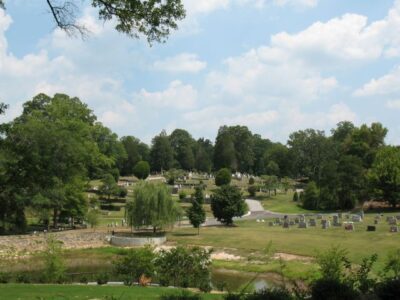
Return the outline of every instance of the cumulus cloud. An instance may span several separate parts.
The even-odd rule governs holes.
[[[400,65],[395,68],[387,74],[379,78],[370,80],[370,81],[354,92],[354,96],[375,96],[379,95],[388,96],[396,96],[396,95],[400,96]]]
[[[196,54],[188,53],[182,53],[172,57],[168,57],[163,60],[159,60],[154,62],[153,66],[155,70],[164,71],[174,73],[196,73],[206,68],[207,64],[205,61],[200,60]]]
[[[198,95],[197,90],[190,85],[184,85],[180,80],[172,81],[166,89],[162,91],[151,92],[144,89],[134,95],[134,100],[151,106],[159,109],[166,107],[174,108],[180,110],[186,110],[192,108],[196,105]]]

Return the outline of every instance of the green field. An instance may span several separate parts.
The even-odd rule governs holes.
[[[223,226],[202,228],[198,237],[195,230],[191,228],[182,228],[174,230],[169,236],[169,240],[184,245],[195,245],[210,246],[220,248],[227,248],[244,257],[262,255],[262,251],[271,241],[274,251],[291,254],[314,257],[319,252],[328,250],[331,246],[339,246],[347,250],[349,258],[355,263],[360,263],[363,257],[376,253],[380,256],[377,264],[375,270],[380,270],[384,263],[384,259],[389,252],[394,249],[400,248],[400,234],[389,233],[389,227],[383,219],[379,225],[377,225],[377,232],[366,232],[366,224],[373,224],[373,219],[376,214],[367,215],[363,223],[356,224],[355,232],[345,231],[343,227],[322,229],[320,225],[304,229],[300,229],[295,226],[289,229],[285,229],[281,227],[268,227],[267,223],[258,223],[255,221],[243,221],[237,222],[238,227],[232,227],[228,228]]]
[[[264,193],[258,193],[255,199],[260,200],[265,210],[268,210],[274,212],[281,213],[294,214],[313,213],[317,213],[317,211],[313,211],[307,210],[301,207],[299,203],[293,202],[293,192],[289,191],[286,194],[282,193],[276,194],[278,195],[273,195],[269,196],[268,194]]]
[[[76,300],[85,299],[97,299],[112,300],[116,299],[121,300],[157,299],[162,295],[166,295],[179,294],[182,290],[169,288],[147,287],[104,286],[69,285],[45,285],[23,284],[8,284],[6,285],[0,285],[0,299],[14,300],[18,299],[29,300],[67,300],[72,299]],[[222,299],[221,295],[202,294],[202,299]]]

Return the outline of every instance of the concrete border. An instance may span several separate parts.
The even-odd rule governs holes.
[[[137,237],[131,236],[133,237],[123,236],[114,236],[116,235],[110,237],[110,243],[115,246],[126,247],[131,247],[149,245],[160,245],[166,242],[166,236],[154,237]]]

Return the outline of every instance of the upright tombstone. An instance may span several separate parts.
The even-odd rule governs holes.
[[[344,226],[345,230],[348,231],[354,231],[354,223],[350,222],[346,222]]]
[[[400,221],[400,215],[396,215],[396,219]]]
[[[330,227],[330,225],[331,225],[329,220],[322,220],[322,229],[326,229]]]
[[[378,225],[379,221],[378,219],[375,219],[374,222],[375,225]]]
[[[284,221],[283,224],[283,228],[289,228],[289,222],[288,221]]]
[[[362,222],[362,217],[359,215],[353,215],[352,218],[352,222]]]
[[[367,231],[372,232],[372,231],[376,231],[376,226],[369,225],[368,227],[367,225]]]
[[[333,226],[337,227],[341,227],[342,223],[341,225],[340,220],[338,215],[334,215],[333,218]]]
[[[300,219],[296,217],[295,219],[295,223],[298,224],[300,221]]]
[[[317,219],[321,220],[322,219],[322,215],[320,214],[318,214],[317,217]]]
[[[303,222],[299,222],[298,228],[305,228],[303,229],[308,228],[308,224],[304,221]]]
[[[317,226],[316,225],[316,220],[314,219],[310,219],[309,221],[309,225],[313,227]]]
[[[295,225],[295,221],[291,220],[290,219],[289,224],[290,226],[294,226]]]
[[[300,222],[305,222],[305,215],[304,214],[299,216]]]
[[[396,233],[400,231],[399,230],[398,226],[391,226],[390,229],[391,234],[392,233]]]
[[[397,219],[395,218],[393,218],[389,220],[389,225],[393,226],[397,226]]]

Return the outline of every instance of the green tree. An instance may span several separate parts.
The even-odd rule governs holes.
[[[396,147],[386,146],[378,151],[370,173],[370,180],[372,184],[375,187],[377,195],[382,197],[384,201],[388,201],[394,208],[399,203],[400,195],[400,149]]]
[[[149,154],[150,150],[148,146],[144,143],[143,143],[138,139],[132,136],[126,136],[121,138],[121,142],[125,149],[127,156],[125,160],[122,163],[120,171],[121,175],[132,175],[135,165],[140,161],[149,161]]]
[[[152,170],[157,171],[169,170],[172,166],[173,162],[173,149],[170,142],[169,138],[164,130],[157,136],[152,139],[152,145],[150,153],[150,162]]]
[[[118,186],[114,178],[111,174],[106,174],[101,181],[103,183],[102,184],[99,189],[99,191],[102,195],[106,196],[108,201],[110,202],[111,198],[111,196],[116,195],[117,195],[118,191]]]
[[[215,184],[218,186],[229,185],[231,181],[232,175],[229,169],[225,168],[221,168],[217,173],[215,177]]]
[[[169,36],[171,29],[176,29],[178,21],[182,20],[185,16],[185,11],[183,5],[180,0],[156,1],[107,0],[90,0],[89,3],[98,10],[98,19],[105,22],[111,20],[115,20],[115,29],[119,32],[126,34],[131,37],[139,38],[139,36],[145,36],[150,44],[153,41],[160,42],[164,41]],[[46,0],[47,5],[57,27],[64,31],[70,35],[74,35],[78,33],[83,36],[87,35],[89,31],[84,25],[80,24],[76,17],[80,15],[80,6],[79,1],[73,0],[64,0],[60,1],[52,0]],[[0,7],[5,8],[3,0],[0,0]]]
[[[145,179],[149,176],[150,172],[150,165],[145,161],[139,161],[135,166],[133,170],[133,174],[139,179]]]
[[[99,224],[99,212],[97,210],[93,209],[86,214],[86,221],[91,227],[91,228],[95,229]]]
[[[153,250],[150,246],[144,246],[146,247],[135,249],[130,249],[127,254],[120,258],[114,262],[114,267],[115,273],[123,277],[124,283],[130,286],[135,282],[139,282],[142,275],[149,277],[153,276],[155,268],[154,261],[156,256]]]
[[[248,188],[248,192],[250,197],[255,197],[257,192],[257,187],[254,185],[250,185]]]
[[[206,213],[203,207],[204,200],[204,196],[203,189],[200,187],[198,185],[195,189],[195,193],[192,197],[192,205],[187,211],[187,215],[191,224],[193,225],[193,227],[198,229],[198,235],[200,231],[200,225],[205,222],[206,218]]]
[[[195,167],[197,171],[203,172],[207,172],[207,173],[211,172],[213,165],[212,160],[213,158],[214,148],[210,140],[202,138],[201,138],[196,142],[195,153]]]
[[[235,186],[223,185],[215,191],[211,198],[211,207],[214,217],[219,221],[226,225],[233,225],[233,217],[239,217],[245,214],[247,206],[245,202],[242,198],[242,195],[239,189]]]
[[[297,192],[294,192],[293,196],[293,200],[294,202],[298,202],[299,200],[299,196]]]
[[[64,217],[83,217],[86,210],[86,204],[83,195],[90,167],[103,165],[107,167],[112,166],[112,159],[99,151],[99,147],[93,135],[93,130],[96,118],[90,109],[77,98],[72,98],[62,94],[56,94],[53,98],[40,94],[24,104],[23,114],[7,125],[6,137],[2,143],[8,154],[6,169],[7,176],[3,177],[5,188],[2,194],[11,197],[11,203],[7,204],[9,209],[8,218],[14,219],[14,224],[21,228],[25,222],[24,210],[30,204],[39,210],[48,209],[53,211],[53,223],[55,227],[62,213]],[[40,199],[40,203],[32,203],[33,199]]]
[[[233,140],[237,165],[237,170],[240,172],[245,172],[247,173],[252,172],[254,164],[254,158],[255,160],[253,149],[253,142],[254,140],[253,135],[249,129],[245,126],[241,126],[237,125],[238,126],[231,126],[227,129],[230,133],[233,138]]]
[[[137,227],[149,226],[153,227],[153,231],[155,232],[163,227],[173,225],[177,218],[177,203],[172,199],[171,194],[166,185],[147,182],[139,182],[134,190],[133,201],[128,201],[127,206],[128,218],[130,225]]]
[[[215,144],[214,153],[214,169],[228,168],[232,170],[236,170],[237,168],[236,152],[235,149],[234,140],[232,134],[229,132],[228,127],[224,126],[219,129]]]
[[[195,159],[193,150],[195,146],[195,141],[192,137],[186,130],[180,129],[175,129],[171,134],[169,138],[172,147],[174,152],[174,157],[178,164],[178,167],[185,170],[192,170],[195,165]]]
[[[315,184],[316,183],[312,181],[310,182],[309,182],[304,191],[303,207],[307,209],[315,210],[315,209],[319,208],[319,195],[317,185]]]
[[[280,170],[279,166],[276,162],[272,161],[269,161],[266,167],[266,174],[268,175],[279,176],[280,172]]]

